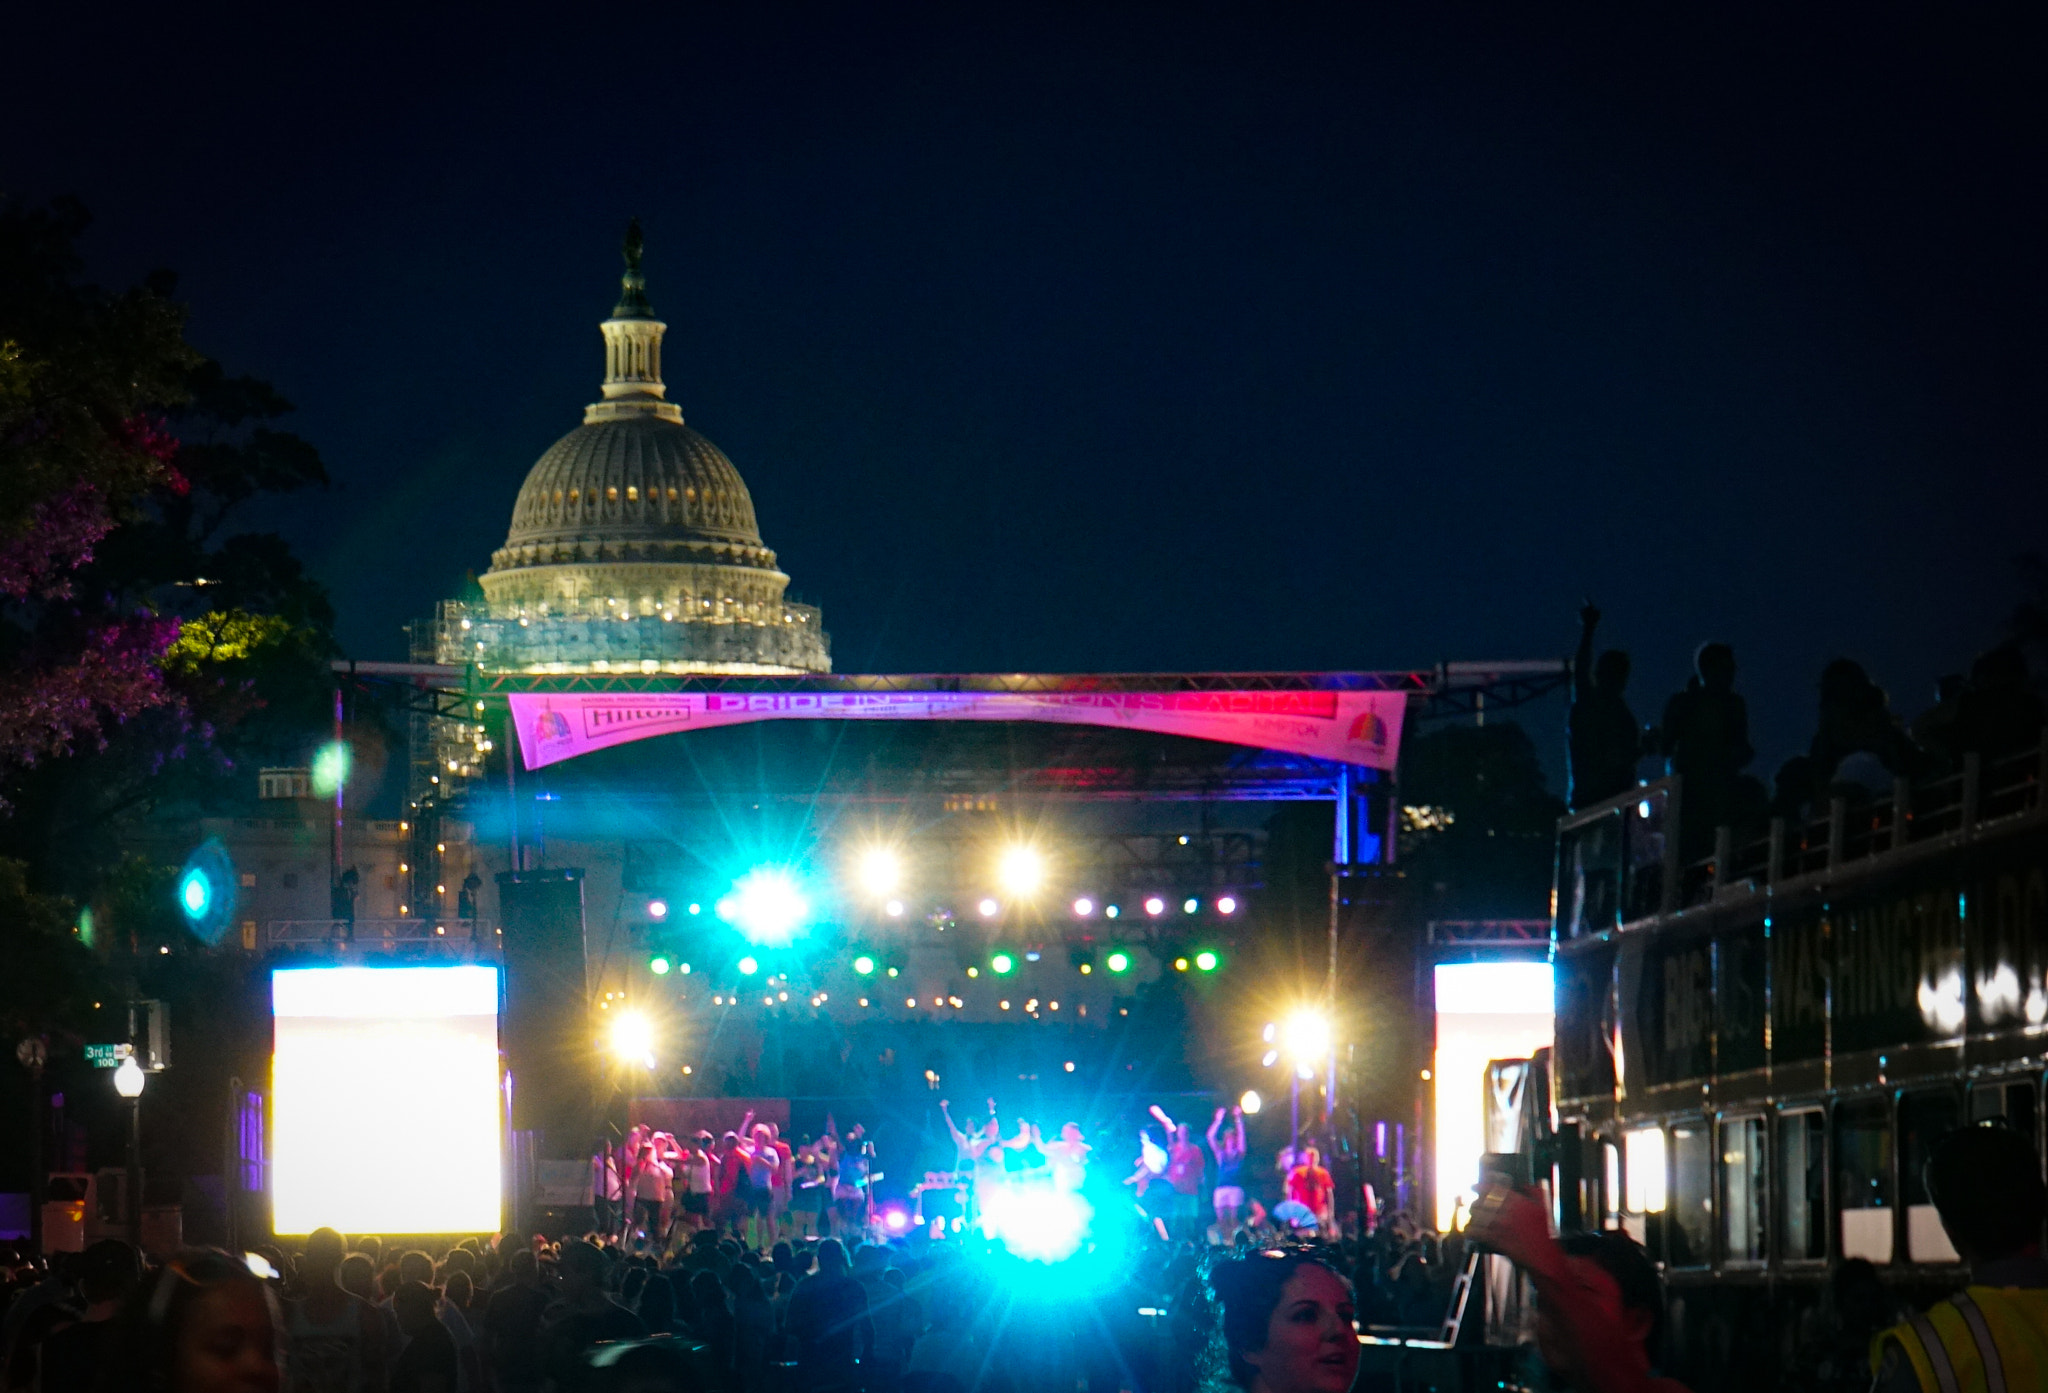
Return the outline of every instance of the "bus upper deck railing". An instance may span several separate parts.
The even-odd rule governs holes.
[[[1560,820],[1558,835],[1554,924],[1560,941],[1577,938],[1715,901],[1885,858],[1940,839],[1973,835],[1980,829],[2041,812],[2043,784],[2048,784],[2048,745],[1989,760],[1968,754],[1960,771],[1916,783],[1898,779],[1889,792],[1870,797],[1831,797],[1825,815],[1806,822],[1772,818],[1759,836],[1723,826],[1714,830],[1710,855],[1682,859],[1683,787],[1678,777],[1659,780]]]

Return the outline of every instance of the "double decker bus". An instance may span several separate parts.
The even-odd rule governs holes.
[[[2042,1149],[2042,1080],[2048,1060],[2048,745],[2015,757],[1968,761],[1958,774],[1867,798],[1835,798],[1812,824],[1776,822],[1755,842],[1718,828],[1711,857],[1689,864],[1679,856],[1683,786],[1665,780],[1573,815],[1560,823],[1553,922],[1557,1000],[1547,1172],[1562,1229],[1624,1229],[1645,1244],[1664,1269],[1671,1315],[1666,1368],[1700,1390],[1756,1387],[1788,1366],[1829,1277],[1851,1258],[1869,1261],[1901,1300],[1924,1306],[1962,1285],[1967,1273],[1947,1241],[1920,1175],[1931,1143],[1963,1123],[2001,1117]]]

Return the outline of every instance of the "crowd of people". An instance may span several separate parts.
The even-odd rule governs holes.
[[[1975,658],[1968,673],[1945,674],[1937,681],[1934,704],[1909,722],[1893,711],[1888,694],[1852,659],[1838,657],[1825,665],[1818,680],[1815,732],[1807,751],[1783,762],[1769,787],[1746,771],[1754,759],[1746,700],[1735,689],[1737,657],[1728,643],[1702,643],[1686,686],[1670,697],[1655,725],[1640,722],[1626,699],[1632,663],[1626,650],[1610,649],[1595,656],[1595,636],[1602,614],[1590,603],[1584,607],[1573,671],[1573,700],[1568,716],[1569,806],[1576,811],[1633,790],[1645,770],[1682,776],[1688,858],[1711,844],[1715,827],[1754,828],[1774,816],[1796,821],[1824,811],[1832,797],[1858,798],[1889,790],[1895,780],[1919,781],[1959,772],[1969,756],[1992,761],[2038,747],[2048,710],[2032,682],[2025,653],[2017,642],[2002,642]]]
[[[717,1137],[705,1130],[684,1139],[650,1126],[634,1125],[619,1144],[601,1139],[592,1150],[590,1182],[597,1232],[641,1249],[665,1250],[675,1234],[732,1227],[758,1247],[786,1238],[828,1237],[837,1232],[858,1232],[870,1220],[869,1165],[872,1149],[860,1124],[841,1134],[829,1116],[822,1134],[788,1142],[775,1122],[758,1122],[749,1110],[739,1128]]]
[[[1506,1257],[1533,1283],[1538,1302],[1529,1363],[1500,1386],[1612,1393],[1683,1393],[1655,1371],[1666,1313],[1658,1271],[1644,1250],[1620,1231],[1553,1236],[1540,1192],[1489,1186],[1462,1233],[1440,1239],[1392,1213],[1363,1238],[1266,1246],[1243,1233],[1227,1248],[1165,1236],[1134,1214],[1108,1274],[1012,1261],[969,1234],[782,1240],[757,1248],[734,1231],[704,1226],[657,1255],[596,1232],[552,1241],[540,1234],[470,1238],[434,1253],[319,1229],[292,1252],[270,1245],[250,1255],[191,1249],[147,1271],[127,1244],[107,1240],[52,1264],[12,1258],[0,1327],[6,1393],[157,1393],[658,1393],[1025,1393],[1037,1389],[1173,1393],[1240,1388],[1252,1393],[1346,1393],[1360,1381],[1360,1331],[1436,1333],[1471,1244]],[[2003,1359],[2004,1388],[2040,1387],[2048,1365],[2048,1270],[2038,1242],[2048,1200],[2032,1145],[2011,1130],[1986,1125],[1952,1132],[1933,1147],[1925,1175],[1944,1229],[1970,1269],[1969,1287],[1923,1316],[1906,1311],[1866,1264],[1843,1263],[1785,1367],[1779,1387],[1829,1390],[1976,1387],[1987,1360]]]

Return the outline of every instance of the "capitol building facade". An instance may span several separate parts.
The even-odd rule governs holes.
[[[679,406],[667,400],[661,372],[662,324],[646,297],[638,224],[627,235],[621,299],[601,326],[607,357],[602,399],[586,407],[583,423],[549,448],[531,469],[514,503],[509,534],[479,582],[483,596],[442,604],[434,628],[435,661],[491,673],[781,675],[830,672],[830,646],[819,609],[787,598],[788,577],[762,539],[748,487],[723,451],[685,424]]]

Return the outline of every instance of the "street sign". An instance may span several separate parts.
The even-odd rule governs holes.
[[[105,1069],[116,1069],[120,1062],[130,1057],[133,1052],[132,1044],[123,1043],[87,1043],[84,1048],[86,1061],[91,1067]]]

